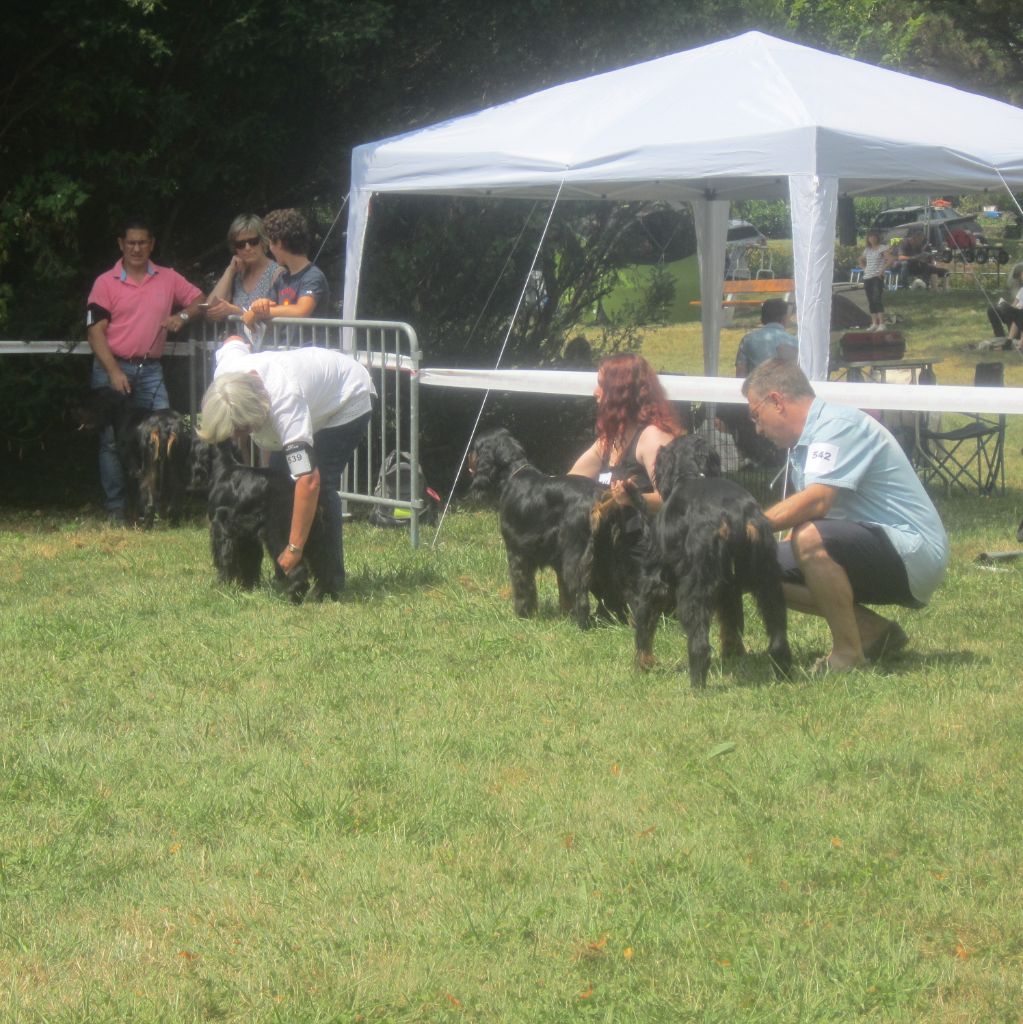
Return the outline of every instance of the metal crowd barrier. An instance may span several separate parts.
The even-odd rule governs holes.
[[[378,394],[370,424],[343,479],[340,494],[347,511],[348,502],[402,511],[408,514],[411,546],[419,547],[419,521],[424,509],[419,461],[419,370],[422,353],[413,327],[401,322],[291,318],[267,322],[266,332],[257,343],[259,350],[295,348],[310,345],[343,351],[369,368]],[[191,409],[194,418],[213,375],[216,348],[227,335],[242,332],[240,324],[217,324],[202,322],[202,336],[193,342],[189,367],[189,389]],[[407,452],[411,466],[408,486],[409,500],[386,492],[388,483],[382,476],[381,470],[390,452]],[[375,493],[379,481],[385,493]]]

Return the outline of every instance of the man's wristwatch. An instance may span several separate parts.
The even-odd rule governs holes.
[[[182,323],[186,323],[190,320],[190,316],[187,311],[183,310],[175,314],[181,319]]]
[[[289,542],[286,547],[286,550],[290,553],[298,555],[302,555],[303,548],[295,545]]]

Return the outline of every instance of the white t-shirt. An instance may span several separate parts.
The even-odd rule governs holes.
[[[349,423],[372,410],[372,400],[376,392],[369,372],[357,360],[335,350],[311,347],[253,353],[244,341],[230,338],[218,351],[214,378],[229,372],[256,372],[270,397],[270,416],[268,422],[252,435],[259,447],[277,451],[294,442],[311,445],[316,431]]]

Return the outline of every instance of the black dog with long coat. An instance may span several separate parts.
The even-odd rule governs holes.
[[[190,476],[190,454],[192,435],[183,416],[171,409],[148,410],[133,406],[127,396],[108,387],[91,390],[88,399],[75,410],[80,430],[97,430],[113,427],[118,456],[124,471],[128,512],[145,529],[152,529],[157,513],[173,526],[179,525]]]
[[[260,581],[264,547],[272,560],[278,585],[294,603],[300,603],[310,589],[310,574],[317,584],[313,592],[315,599],[339,598],[333,579],[323,509],[318,506],[301,560],[291,575],[285,575],[276,560],[289,542],[294,500],[295,483],[285,471],[242,465],[232,443],[211,444],[196,440],[193,453],[191,490],[207,492],[211,554],[221,582],[235,582],[245,589],[253,589]]]
[[[651,668],[653,638],[660,615],[673,610],[687,635],[690,680],[693,687],[705,687],[711,652],[709,638],[710,618],[716,612],[720,621],[722,656],[744,654],[742,592],[752,592],[769,638],[769,653],[778,674],[787,674],[792,664],[787,635],[787,619],[775,539],[770,524],[754,498],[741,485],[720,476],[720,459],[704,437],[691,435],[678,438],[661,448],[655,462],[656,483],[664,501],[652,524],[634,612],[637,666]]]
[[[594,556],[605,540],[591,530],[591,513],[596,502],[607,493],[605,488],[582,476],[548,476],[530,464],[521,445],[505,428],[497,428],[477,436],[469,455],[469,469],[473,479],[470,496],[499,495],[499,525],[506,550],[515,611],[521,617],[535,616],[537,609],[536,574],[540,568],[552,567],[556,575],[562,612],[572,615],[581,629],[590,627],[589,592],[596,594],[604,611],[625,619],[625,604],[608,572],[601,571],[611,560]]]

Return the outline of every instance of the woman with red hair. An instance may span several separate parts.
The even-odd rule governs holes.
[[[607,357],[600,365],[594,395],[597,401],[596,440],[577,460],[569,472],[590,478],[609,486],[617,501],[623,505],[632,503],[622,481],[631,477],[643,495],[644,511],[651,515],[661,506],[661,498],[656,489],[654,465],[658,449],[683,432],[654,370],[644,358],[634,353],[625,353]]]

